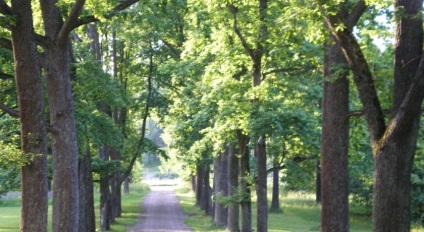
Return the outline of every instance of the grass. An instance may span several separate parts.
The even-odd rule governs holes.
[[[204,215],[204,211],[202,211],[199,207],[195,206],[195,198],[193,194],[189,188],[183,187],[179,187],[176,191],[177,196],[184,211],[188,216],[184,222],[195,231],[203,232],[206,231],[226,231],[221,228],[212,225],[211,221],[211,217]]]
[[[137,218],[141,212],[141,205],[142,197],[148,193],[149,189],[147,185],[140,184],[130,185],[130,194],[122,194],[122,212],[121,217],[116,218],[115,222],[111,225],[111,229],[108,231],[115,232],[126,232],[128,227],[129,227],[137,223]],[[100,228],[100,223],[98,215],[99,215],[99,200],[96,200],[95,206],[96,214],[96,228]]]
[[[269,212],[268,219],[268,232],[295,232],[316,231],[320,231],[320,206],[315,203],[314,196],[313,194],[290,192],[281,196],[280,201],[282,210],[278,212]],[[184,211],[188,216],[185,222],[189,226],[195,231],[209,231],[222,232],[227,231],[222,228],[212,226],[211,216],[205,216],[203,211],[198,208],[200,207],[195,206],[195,199],[194,195],[188,187],[180,187],[177,191],[177,195]],[[372,231],[371,219],[371,215],[368,209],[358,206],[351,207],[350,224],[350,231],[355,232],[367,232]],[[253,201],[252,208],[253,229],[256,227],[256,205]],[[423,227],[416,227],[410,231],[417,232],[424,232]],[[253,196],[252,201],[256,200]]]
[[[125,232],[129,226],[133,225],[137,222],[137,218],[141,211],[141,198],[149,191],[148,186],[140,184],[135,184],[130,186],[130,194],[122,194],[122,213],[121,217],[115,219],[117,220],[112,225],[110,231],[115,232]],[[0,199],[0,232],[14,232],[19,231],[20,221],[20,199]],[[99,195],[97,192],[95,195],[96,227],[99,228]],[[51,203],[49,206],[49,220],[48,231],[52,231],[51,226]]]

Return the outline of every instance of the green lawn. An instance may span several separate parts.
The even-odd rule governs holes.
[[[122,199],[122,217],[117,218],[110,231],[117,232],[125,232],[127,227],[135,224],[138,216],[141,211],[141,207],[140,206],[142,198],[148,191],[148,186],[140,184],[135,184],[130,186],[130,194],[123,194]],[[9,200],[0,199],[0,232],[14,232],[19,231],[20,219],[20,203],[19,199],[15,199]],[[99,228],[99,198],[98,193],[95,194],[96,220],[96,227]],[[49,231],[51,231],[51,222],[49,217]],[[49,215],[51,215],[51,204],[49,207]]]
[[[320,231],[320,206],[315,203],[313,195],[304,193],[289,193],[281,197],[282,212],[274,213],[269,212],[268,225],[268,232],[295,232],[316,231]],[[185,223],[197,231],[202,232],[207,231],[224,232],[224,229],[212,226],[211,217],[205,216],[203,211],[198,208],[195,204],[195,198],[193,194],[188,188],[182,187],[177,191],[177,195],[180,201],[184,211],[188,216]],[[368,232],[372,231],[371,218],[370,213],[360,207],[352,207],[350,218],[350,231],[355,232]],[[256,206],[253,202],[252,208],[253,218],[253,227],[256,228]],[[410,231],[417,232],[424,232],[423,227],[415,227]]]

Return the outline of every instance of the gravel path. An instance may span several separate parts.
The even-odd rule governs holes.
[[[188,226],[184,224],[185,214],[184,214],[174,191],[174,186],[166,186],[150,185],[151,191],[144,197],[142,206],[143,210],[136,225],[128,229],[128,232],[186,232],[193,231]]]

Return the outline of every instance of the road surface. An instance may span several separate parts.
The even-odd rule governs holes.
[[[156,185],[150,184],[151,191],[144,197],[142,205],[142,212],[136,225],[128,229],[128,232],[191,232],[192,230],[188,226],[183,223],[186,216],[183,212],[174,191],[174,186],[170,185]],[[156,180],[155,183],[159,183]]]

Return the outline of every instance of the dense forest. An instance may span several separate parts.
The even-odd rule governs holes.
[[[315,192],[317,204],[321,204],[321,231],[349,231],[349,204],[365,205],[371,209],[373,232],[410,232],[411,223],[424,223],[424,132],[420,127],[424,94],[423,22],[423,0],[274,0],[224,0],[110,0],[106,1],[94,0],[0,0],[0,195],[13,191],[21,191],[21,231],[47,231],[47,220],[52,217],[52,231],[95,231],[95,217],[100,217],[100,230],[108,230],[112,222],[121,215],[121,186],[127,192],[130,180],[134,178],[133,167],[138,164],[143,153],[159,154],[165,169],[183,176],[192,185],[198,205],[213,218],[213,223],[233,231],[268,231],[268,211],[280,210],[280,190]],[[94,214],[93,191],[100,191],[100,213]],[[257,207],[256,229],[252,225],[252,198],[254,194]],[[48,215],[48,199],[52,192],[52,215]],[[158,133],[165,142],[158,143]]]

